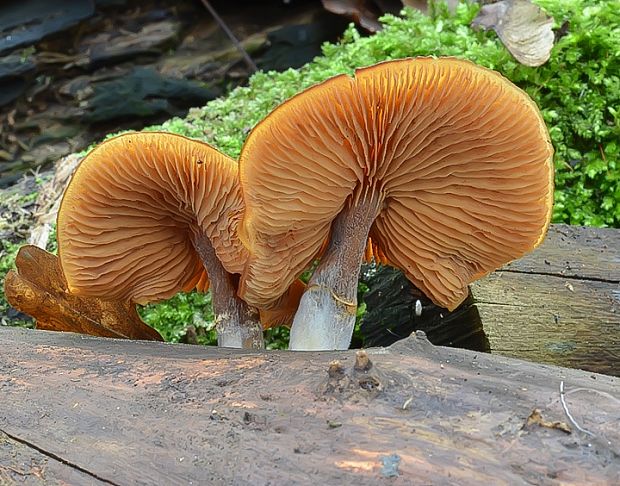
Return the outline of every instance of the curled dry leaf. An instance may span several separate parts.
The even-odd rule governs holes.
[[[556,429],[568,434],[572,433],[571,429],[566,423],[558,421],[551,422],[544,420],[540,409],[534,409],[527,419],[523,427],[525,429],[529,428],[534,425],[547,428]]]
[[[378,32],[382,27],[378,19],[382,13],[378,7],[372,1],[362,0],[322,0],[324,8],[330,12],[351,18],[354,22],[370,32]]]
[[[387,13],[398,15],[404,6],[414,8],[426,13],[428,8],[428,4],[427,0],[322,0],[322,4],[327,11],[350,18],[357,24],[366,30],[373,33],[382,30],[382,25],[378,18]],[[446,0],[450,8],[455,6],[455,0]]]
[[[368,31],[373,33],[382,30],[382,25],[379,19],[385,14],[398,15],[404,7],[413,8],[427,15],[429,8],[429,0],[322,0],[322,4],[327,11],[350,18],[358,25]],[[443,0],[450,11],[454,12],[459,3],[459,0]]]
[[[78,296],[70,294],[57,257],[35,246],[27,245],[19,250],[16,260],[17,271],[10,271],[5,278],[5,296],[12,306],[36,319],[38,329],[72,332],[105,337],[151,340],[163,340],[158,332],[143,322],[138,315],[134,304],[129,301],[115,300],[107,301],[99,298]]]
[[[554,34],[552,30],[553,18],[549,16],[537,6],[533,4],[528,0],[504,0],[483,6],[477,16],[472,22],[472,27],[480,27],[486,30],[493,29],[506,47],[517,60],[522,64],[533,67],[542,65],[549,59],[554,40]]]

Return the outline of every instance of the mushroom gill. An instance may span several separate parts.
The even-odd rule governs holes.
[[[522,91],[499,74],[466,61],[450,58],[418,58],[390,61],[356,71],[355,76],[338,75],[287,100],[254,128],[244,145],[240,159],[240,179],[246,210],[238,232],[251,253],[240,284],[240,295],[251,304],[268,308],[318,255],[326,238],[327,246],[303,296],[291,332],[291,349],[347,349],[355,320],[357,278],[362,257],[374,254],[402,269],[410,280],[436,303],[453,310],[466,296],[468,283],[535,248],[544,237],[550,219],[553,194],[553,152],[546,127],[534,102]]]
[[[115,299],[125,299],[142,304],[168,298],[179,292],[197,288],[204,291],[211,285],[214,310],[218,318],[218,341],[220,345],[236,347],[263,347],[262,328],[259,323],[257,311],[236,296],[237,282],[233,274],[242,272],[248,254],[237,237],[237,226],[243,210],[243,202],[239,189],[236,162],[204,143],[167,133],[146,132],[120,135],[103,143],[90,152],[78,168],[63,198],[59,212],[57,229],[60,261],[70,291],[75,294]]]

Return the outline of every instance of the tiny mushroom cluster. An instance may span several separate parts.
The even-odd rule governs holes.
[[[553,152],[547,130],[535,104],[525,93],[497,73],[466,61],[450,58],[417,58],[389,61],[356,71],[355,76],[340,75],[310,88],[282,104],[251,131],[237,163],[206,144],[172,134],[140,133],[121,135],[98,146],[81,163],[64,197],[58,217],[59,257],[71,293],[124,298],[140,304],[166,298],[182,290],[211,288],[220,346],[262,348],[262,328],[292,323],[290,346],[291,350],[348,349],[354,326],[359,268],[364,258],[395,265],[435,303],[453,310],[467,295],[467,284],[536,247],[543,239],[550,220],[553,196]],[[306,287],[298,277],[318,259],[318,265]]]

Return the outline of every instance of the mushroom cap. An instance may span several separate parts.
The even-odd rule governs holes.
[[[263,308],[259,309],[260,319],[263,329],[267,329],[280,326],[291,327],[302,296],[306,289],[306,285],[301,280],[297,279],[293,283],[284,294],[280,297],[276,303],[267,308]]]
[[[141,304],[168,298],[182,290],[207,290],[209,282],[205,269],[192,243],[192,236],[199,233],[208,237],[225,269],[231,273],[241,273],[248,254],[237,237],[237,227],[243,208],[243,201],[239,191],[237,163],[207,144],[169,133],[157,132],[122,134],[99,145],[86,156],[76,171],[63,197],[58,215],[57,234],[61,262],[70,292],[77,294],[129,300]]]
[[[246,209],[238,234],[251,252],[241,281],[240,296],[253,305],[266,306],[279,297],[319,253],[336,215],[346,206],[378,196],[380,210],[370,231],[371,252],[403,270],[409,279],[437,304],[453,310],[466,296],[468,283],[535,248],[543,239],[550,220],[553,196],[553,150],[545,124],[536,106],[527,94],[497,72],[454,58],[419,58],[390,61],[357,70],[354,77],[339,75],[310,88],[283,103],[253,129],[240,155],[240,178]]]

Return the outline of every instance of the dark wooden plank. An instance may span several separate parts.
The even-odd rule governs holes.
[[[4,433],[0,431],[0,485],[6,485],[13,484],[34,485],[64,484],[97,485],[104,485],[109,484],[46,455],[37,450],[11,438]],[[11,406],[9,402],[2,401],[3,407]]]
[[[540,362],[594,371],[620,377],[620,294],[618,284],[594,280],[586,280],[546,275],[499,271],[471,285],[471,289],[492,353]]]
[[[416,329],[427,329],[430,339],[439,344],[450,343],[519,358],[620,376],[620,229],[575,227],[563,225],[551,225],[546,241],[536,251],[471,284],[473,306],[468,302],[453,313],[438,308],[423,298],[413,294],[411,285],[402,274],[381,268],[369,282],[368,306],[361,329],[370,342],[386,345]],[[421,316],[415,316],[415,303],[420,297],[425,308]]]
[[[620,230],[608,228],[595,228],[558,224],[550,226],[546,239],[535,251],[505,266],[504,270],[532,273],[556,275],[568,278],[572,277],[581,279],[604,280],[610,283],[620,283]]]
[[[374,365],[368,372],[354,372],[355,351],[314,353],[252,352],[92,338],[7,328],[0,330],[0,372],[3,412],[0,416],[0,429],[117,484],[405,484],[617,484],[620,479],[619,379],[431,345],[423,337],[413,337],[388,348],[367,351]],[[567,421],[557,388],[562,380],[566,383],[568,408],[579,423],[596,435],[592,438],[574,430],[571,434],[536,426],[523,431],[522,426],[535,407],[541,409],[545,420]],[[338,358],[346,371],[327,378],[328,363]],[[392,463],[399,477],[388,477]]]
[[[545,241],[536,251],[473,284],[471,288],[492,352],[534,361],[572,367],[620,376],[620,229],[595,228],[560,225],[552,225]]]

